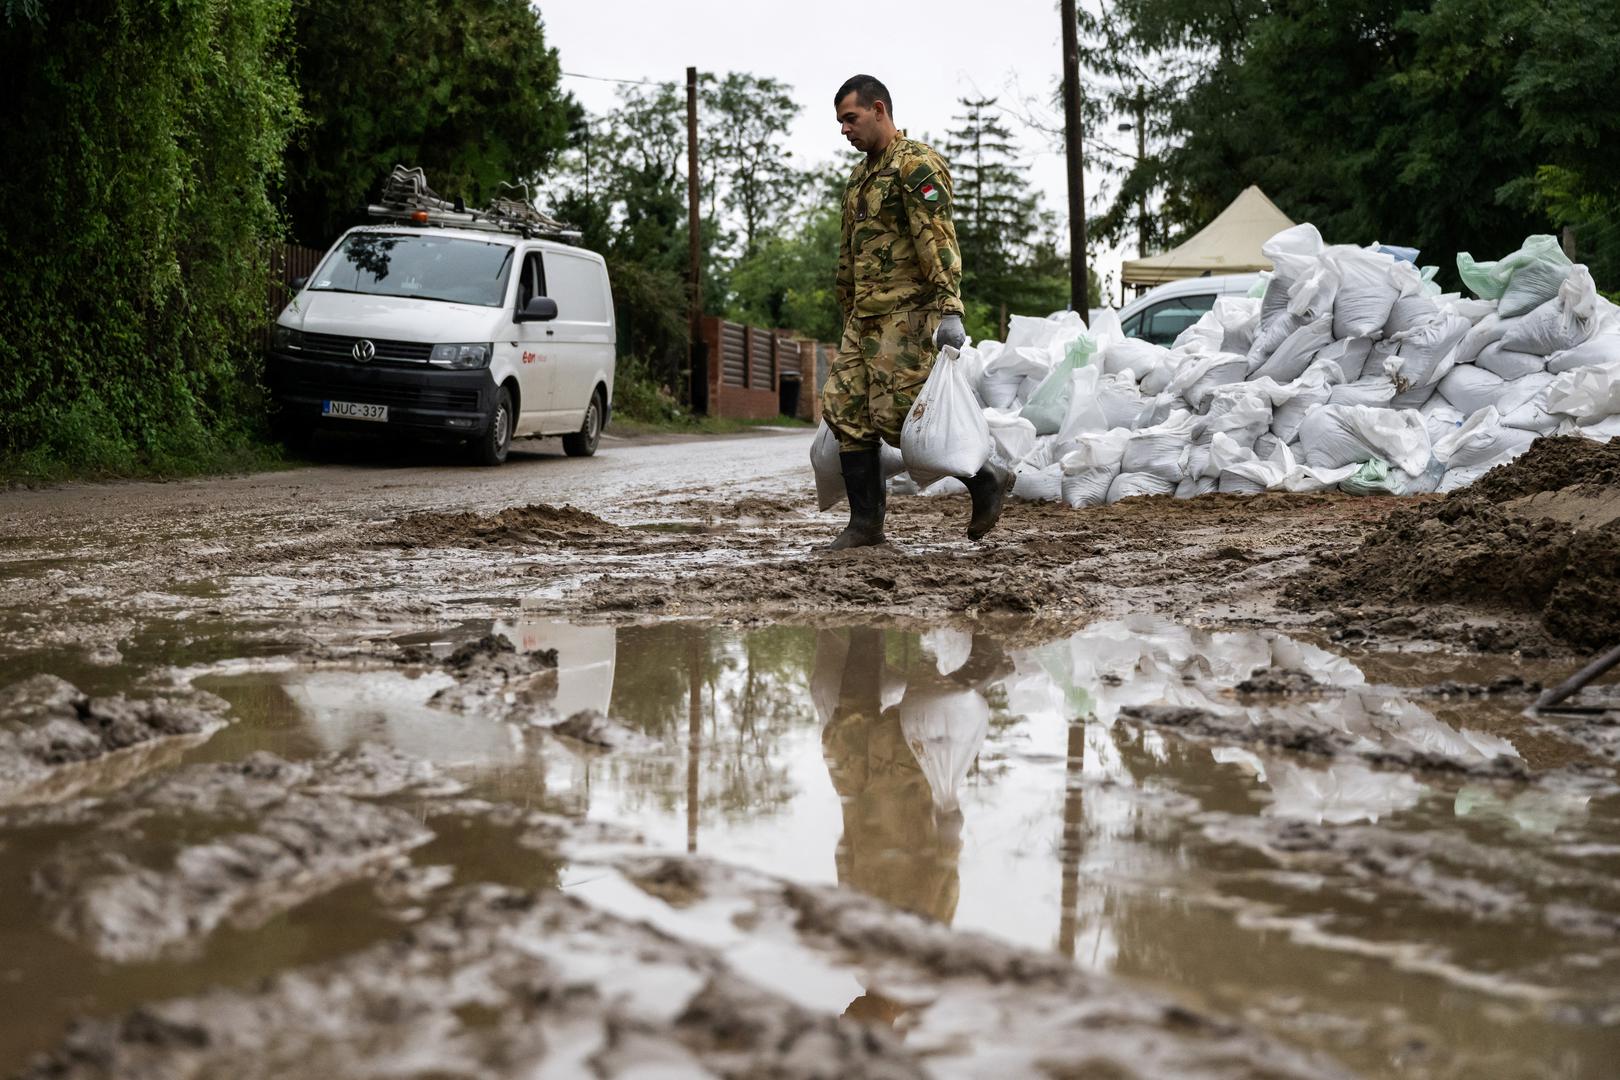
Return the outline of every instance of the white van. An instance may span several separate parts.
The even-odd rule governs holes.
[[[277,318],[265,376],[278,410],[277,430],[294,442],[323,429],[400,430],[416,436],[467,440],[478,462],[494,466],[505,460],[513,436],[561,436],[569,456],[593,455],[612,410],[616,333],[612,296],[604,260],[597,253],[535,236],[528,229],[499,227],[473,214],[432,214],[419,210],[399,223],[353,228],[341,237]]]
[[[1154,287],[1120,310],[1119,316],[1124,334],[1168,347],[1180,333],[1213,307],[1219,296],[1245,296],[1262,279],[1258,273],[1240,273],[1183,279]]]

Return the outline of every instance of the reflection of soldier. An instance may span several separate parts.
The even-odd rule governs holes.
[[[844,827],[835,858],[840,884],[949,926],[958,904],[962,817],[955,793],[987,733],[989,708],[975,688],[1009,669],[1001,650],[985,639],[975,638],[973,654],[951,677],[940,677],[931,659],[917,650],[915,663],[905,665],[904,683],[887,661],[884,633],[866,629],[819,633],[811,693],[823,722],[823,745],[829,773],[842,802]],[[874,1023],[896,1024],[904,1008],[871,990],[853,1001],[844,1015]]]
[[[824,721],[823,745],[831,778],[842,799],[844,826],[836,857],[840,883],[904,909],[947,924],[953,920],[959,892],[957,862],[960,853],[962,818],[955,791],[979,750],[988,728],[989,705],[972,686],[1005,670],[992,659],[1000,652],[984,639],[975,639],[975,655],[949,678],[940,676],[924,653],[906,669],[904,697],[896,708],[884,708],[884,687],[897,681],[886,659],[884,633],[875,630],[823,631],[819,637],[812,691]]]
[[[867,157],[855,168],[846,187],[836,291],[845,328],[823,392],[823,416],[839,440],[841,468],[850,508],[850,523],[830,546],[836,549],[884,543],[885,486],[880,461],[881,440],[898,447],[903,422],[929,374],[938,346],[963,346],[960,254],[950,214],[952,183],[944,161],[933,149],[897,131],[889,90],[872,76],[858,75],[845,82],[834,97],[837,115],[844,137]],[[1012,473],[989,463],[972,476],[961,478],[971,493],[973,511],[967,534],[977,540],[998,520]]]

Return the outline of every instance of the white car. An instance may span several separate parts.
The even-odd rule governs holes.
[[[1239,273],[1176,280],[1151,289],[1120,310],[1119,316],[1124,334],[1168,347],[1180,333],[1212,308],[1218,296],[1246,296],[1261,280],[1260,273]]]
[[[476,227],[437,223],[476,217],[421,212],[396,224],[363,226],[344,233],[278,317],[266,366],[266,380],[279,410],[277,429],[294,441],[322,429],[401,430],[415,436],[468,440],[478,461],[492,465],[505,461],[512,437],[561,435],[568,455],[591,456],[612,411],[617,331],[608,274],[600,254],[483,221]]]

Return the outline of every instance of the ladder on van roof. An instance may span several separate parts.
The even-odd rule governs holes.
[[[581,232],[534,208],[527,184],[501,183],[502,194],[491,200],[489,206],[481,210],[468,210],[459,198],[453,201],[442,198],[429,187],[423,169],[396,165],[384,185],[381,203],[368,206],[370,216],[423,225],[433,225],[518,234],[528,238],[548,238],[574,243],[582,238]]]

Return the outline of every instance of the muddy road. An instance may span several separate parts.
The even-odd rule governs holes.
[[[1550,446],[1466,498],[1403,500],[1316,495],[1139,499],[1089,511],[1020,503],[982,545],[965,540],[966,499],[892,498],[887,548],[818,556],[843,518],[815,512],[805,432],[711,440],[609,440],[585,462],[534,444],[494,471],[373,447],[353,461],[255,477],[0,492],[0,1074],[34,1077],[376,1076],[1609,1076],[1620,1050],[1620,692],[1613,676],[1584,694],[1580,713],[1536,716],[1529,703],[1613,631],[1617,470],[1587,447]]]

